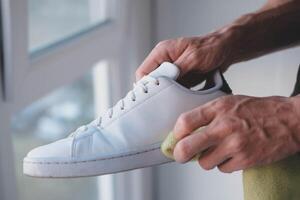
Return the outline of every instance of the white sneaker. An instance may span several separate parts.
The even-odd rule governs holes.
[[[166,163],[172,161],[161,154],[160,148],[161,143],[172,129],[179,115],[211,100],[229,93],[229,88],[222,78],[218,71],[213,76],[214,86],[206,90],[195,91],[186,88],[175,81],[179,74],[179,69],[173,64],[165,62],[157,69],[137,82],[133,90],[128,93],[125,98],[120,100],[115,106],[107,111],[103,116],[98,118],[89,124],[81,127],[68,137],[50,144],[38,147],[29,152],[23,162],[23,168],[24,174],[39,177],[75,177],[101,175]]]

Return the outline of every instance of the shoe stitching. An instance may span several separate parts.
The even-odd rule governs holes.
[[[95,162],[105,160],[110,160],[124,157],[128,157],[140,154],[149,152],[154,151],[158,149],[160,149],[160,147],[157,147],[143,151],[129,154],[118,156],[116,156],[105,158],[90,160],[82,161],[66,162],[46,162],[40,161],[42,162],[36,161],[23,161],[24,163],[35,164],[49,164],[47,165],[54,164],[78,164],[82,163]]]

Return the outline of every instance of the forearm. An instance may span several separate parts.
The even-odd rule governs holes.
[[[287,1],[275,6],[266,6],[254,13],[248,14],[243,16],[222,30],[225,32],[231,32],[235,41],[233,44],[233,55],[232,62],[234,63],[254,58],[279,50],[300,44],[300,0],[295,0],[293,1]]]

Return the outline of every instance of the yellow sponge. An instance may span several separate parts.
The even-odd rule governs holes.
[[[299,154],[295,155],[275,163],[270,164],[265,166],[255,167],[250,169],[244,170],[243,174],[244,196],[244,200],[300,200],[300,158]]]
[[[173,132],[170,132],[168,136],[166,137],[161,146],[161,152],[167,157],[174,160],[173,153],[175,147],[178,141],[175,138]],[[193,132],[193,134],[201,134],[201,130],[205,127],[202,127]],[[198,160],[201,154],[200,151],[198,154],[194,156],[192,160]]]

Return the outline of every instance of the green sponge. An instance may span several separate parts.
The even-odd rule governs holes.
[[[166,137],[161,146],[161,152],[167,157],[174,160],[173,153],[175,147],[178,141],[175,138],[173,132],[170,132],[168,136]],[[192,133],[193,134],[201,134],[201,130],[205,127],[201,127]],[[198,153],[198,154],[194,156],[192,160],[196,161],[197,160],[198,160],[201,154],[202,153]]]
[[[270,164],[265,166],[255,167],[250,169],[244,170],[243,174],[244,196],[245,200],[300,200],[300,158],[299,154],[298,154],[275,163]]]

